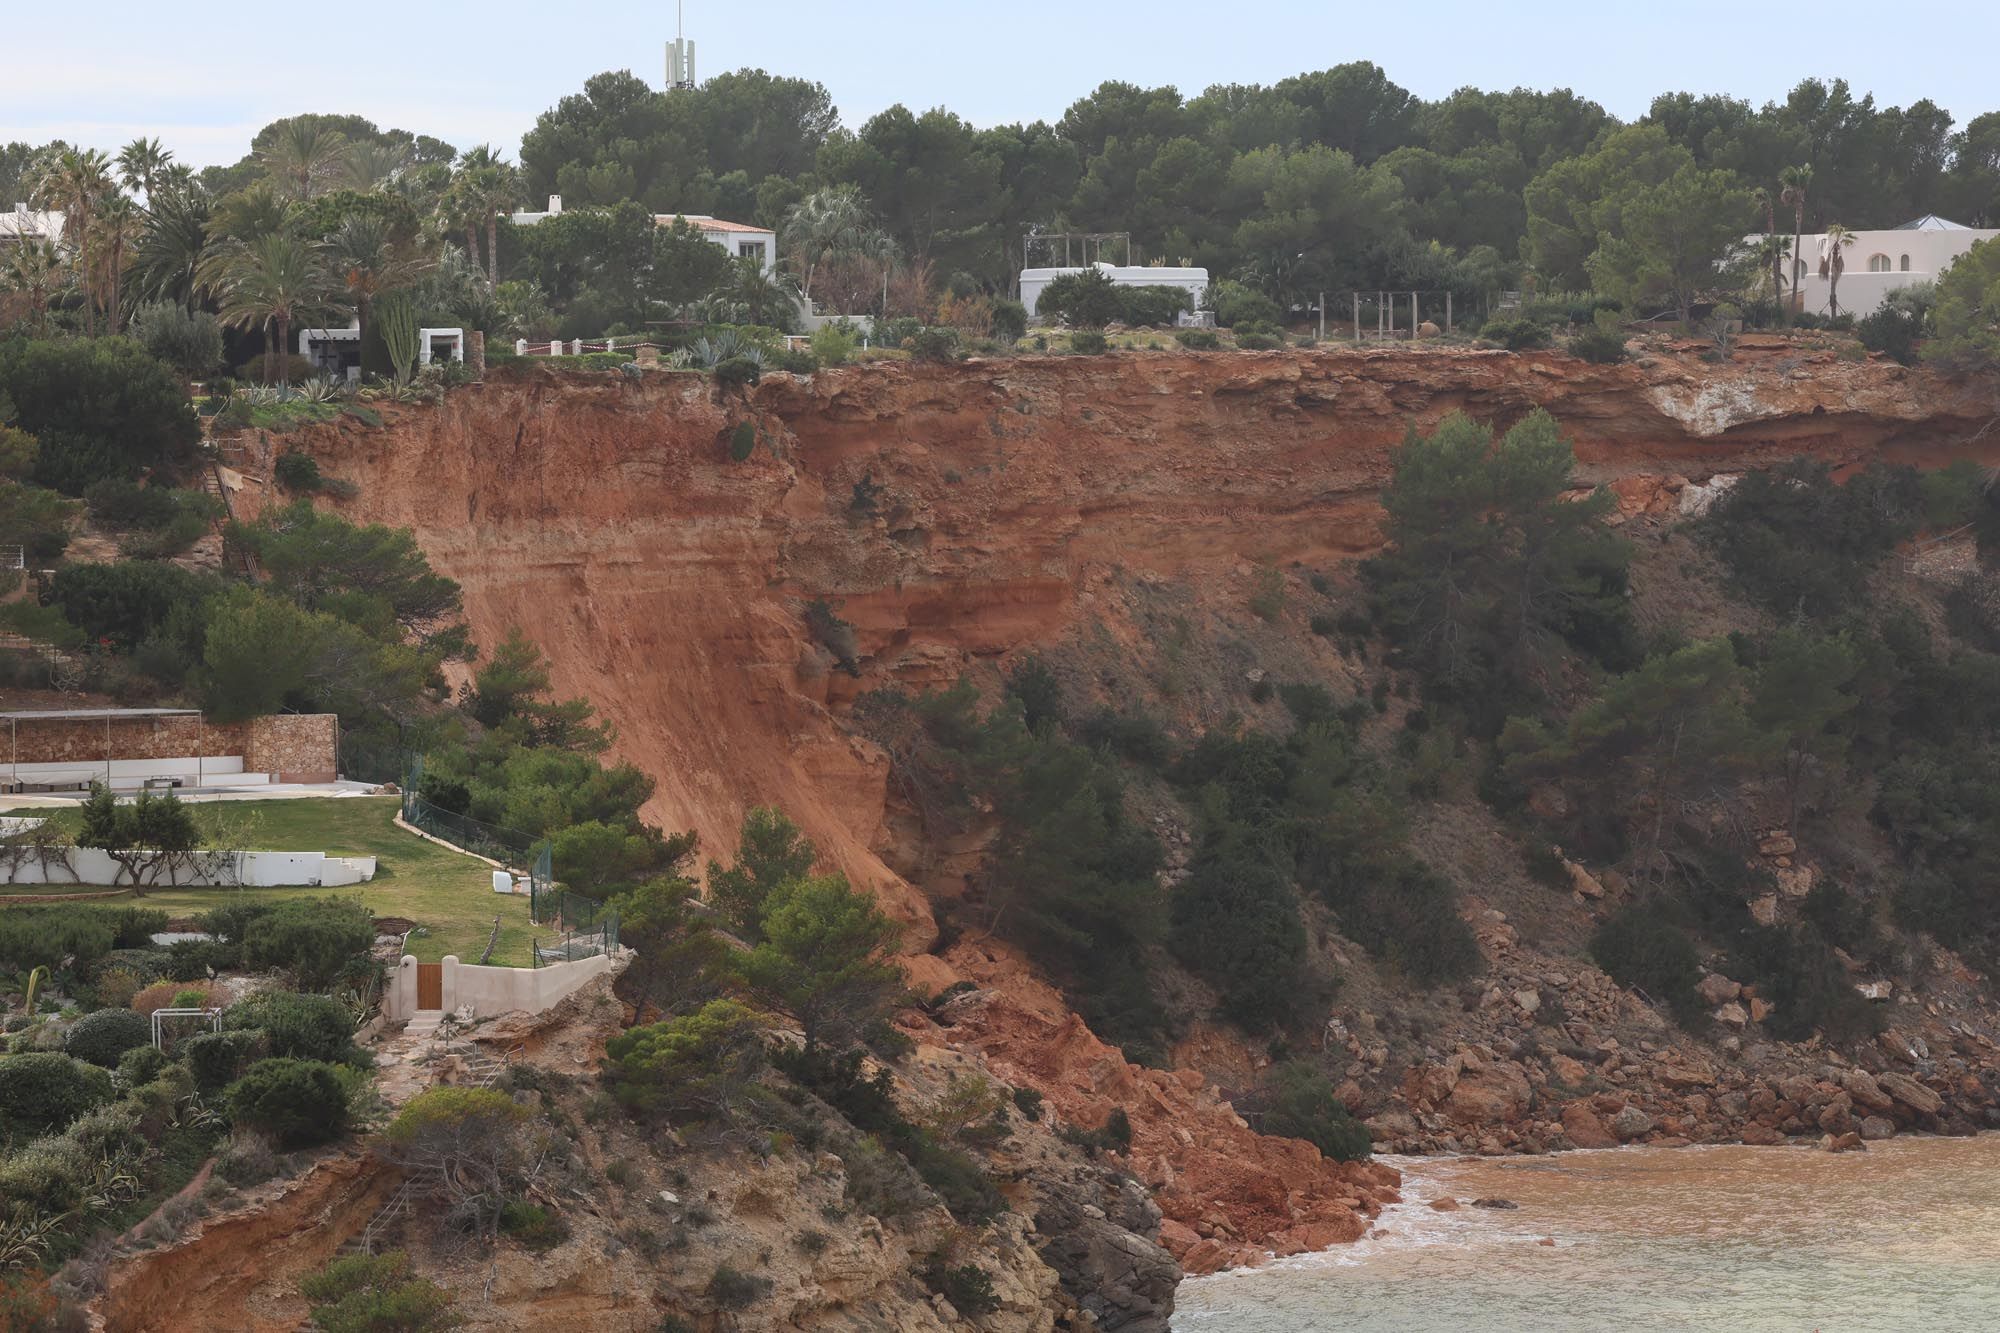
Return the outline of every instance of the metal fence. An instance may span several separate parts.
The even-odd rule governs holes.
[[[402,790],[403,819],[409,824],[465,850],[511,866],[535,865],[535,869],[546,874],[548,856],[546,840],[538,840],[529,835],[439,807],[418,795],[425,765],[420,755],[407,763]]]

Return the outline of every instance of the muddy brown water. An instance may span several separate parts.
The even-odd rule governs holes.
[[[1373,1333],[1581,1333],[1596,1330],[1865,1333],[2000,1330],[2000,1133],[1972,1139],[1898,1139],[1837,1156],[1806,1148],[1637,1148],[1533,1158],[1387,1159],[1405,1173],[1404,1204],[1385,1210],[1376,1234],[1354,1246],[1182,1284],[1174,1333]],[[1518,1209],[1434,1211],[1429,1200],[1505,1197]]]

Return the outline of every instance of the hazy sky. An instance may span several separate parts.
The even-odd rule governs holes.
[[[1704,0],[1645,6],[1633,0],[1427,0],[1263,0],[1259,3],[900,0],[772,0],[740,5],[688,0],[688,24],[703,76],[748,65],[825,82],[850,127],[892,103],[949,107],[978,124],[1057,117],[1069,103],[1107,78],[1176,86],[1190,95],[1215,82],[1270,82],[1298,71],[1369,58],[1418,95],[1435,98],[1457,87],[1570,87],[1630,119],[1659,91],[1721,92],[1763,103],[1807,75],[1842,76],[1886,105],[1929,97],[1964,120],[2000,107],[1990,56],[2000,45],[2000,4],[1993,0],[1935,0],[1915,8],[1834,0],[1774,6]],[[463,147],[487,140],[512,154],[537,115],[598,71],[627,68],[658,84],[675,19],[672,0],[480,0],[341,0],[192,6],[181,0],[101,0],[88,4],[0,0],[0,140],[61,138],[110,149],[146,132],[195,165],[235,161],[262,124],[301,111],[360,113],[382,124],[435,134]]]

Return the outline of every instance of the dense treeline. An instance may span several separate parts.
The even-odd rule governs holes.
[[[666,94],[628,73],[603,73],[544,114],[522,142],[518,167],[484,145],[468,151],[351,116],[301,115],[265,127],[240,163],[191,173],[156,141],[138,140],[116,160],[59,144],[0,146],[0,195],[70,209],[81,271],[67,279],[26,265],[10,281],[23,316],[40,325],[54,314],[119,329],[142,302],[182,302],[276,334],[333,305],[369,321],[373,292],[410,288],[421,322],[461,324],[505,337],[594,336],[673,310],[760,325],[787,308],[751,273],[735,273],[718,248],[652,227],[656,213],[710,213],[776,228],[792,282],[824,308],[937,318],[939,300],[1010,295],[1030,231],[1130,231],[1138,257],[1199,263],[1288,307],[1348,287],[1457,292],[1470,310],[1502,286],[1583,291],[1685,312],[1727,244],[1747,234],[1886,227],[1932,211],[1974,226],[2000,223],[2000,111],[1955,118],[1929,101],[1884,108],[1839,80],[1805,79],[1778,103],[1667,92],[1629,126],[1570,90],[1461,91],[1427,103],[1369,63],[1351,63],[1263,85],[1218,85],[1199,94],[1107,82],[1054,122],[977,128],[948,110],[895,107],[847,128],[821,84],[748,70]],[[517,230],[506,215],[562,194],[568,216]],[[1783,273],[1767,256],[1753,256],[1752,273]],[[330,245],[315,281],[312,248]]]

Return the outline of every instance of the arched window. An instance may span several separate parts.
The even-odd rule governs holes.
[[[1907,254],[1900,255],[1900,271],[1905,272],[1911,271],[1911,257]]]
[[[1872,273],[1886,273],[1891,271],[1891,260],[1886,254],[1875,254],[1868,259],[1868,271]]]

